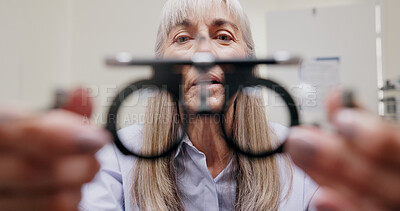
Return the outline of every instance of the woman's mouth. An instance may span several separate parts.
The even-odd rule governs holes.
[[[222,79],[221,79],[214,75],[210,74],[203,77],[198,77],[200,78],[196,79],[192,85],[193,86],[205,85],[208,86],[223,85],[222,83]]]
[[[197,82],[192,85],[192,86],[196,86],[201,84],[208,85],[221,84],[222,86],[222,83],[216,80],[212,80],[210,81],[202,81],[198,83]]]

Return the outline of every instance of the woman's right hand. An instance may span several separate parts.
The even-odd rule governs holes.
[[[384,120],[364,110],[356,101],[356,108],[350,109],[342,106],[343,93],[337,90],[329,96],[327,103],[330,119],[337,132],[327,132],[315,127],[299,127],[291,130],[286,147],[296,165],[300,167],[322,187],[312,200],[317,210],[354,211],[367,211],[400,210],[400,126]]]
[[[91,181],[98,170],[99,165],[94,156],[96,151],[109,141],[111,137],[108,133],[89,124],[87,118],[92,109],[87,97],[87,93],[82,90],[77,90],[72,95],[67,106],[70,111],[59,109],[40,114],[35,114],[9,107],[0,107],[0,210],[77,210],[81,195],[81,188],[84,183]]]

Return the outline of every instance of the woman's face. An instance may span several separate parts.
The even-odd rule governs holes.
[[[208,12],[205,17],[199,17],[196,15],[189,15],[183,22],[179,24],[170,31],[163,48],[162,55],[165,58],[191,59],[194,54],[198,52],[206,52],[211,53],[218,58],[235,58],[246,57],[248,54],[247,46],[243,39],[242,32],[238,27],[239,25],[229,16],[224,8],[219,9],[214,9]],[[185,66],[182,71],[183,81],[183,89],[184,99],[189,112],[195,112],[200,104],[199,92],[201,87],[196,83],[200,75],[196,69],[192,66]],[[221,108],[224,101],[224,73],[220,66],[213,66],[205,76],[207,80],[212,80],[213,84],[205,85],[209,93],[207,102],[211,109],[215,111]]]

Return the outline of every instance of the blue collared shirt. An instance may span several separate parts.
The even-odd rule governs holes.
[[[182,193],[181,199],[186,210],[217,211],[227,211],[234,210],[235,197],[236,191],[236,181],[231,178],[233,169],[231,161],[227,166],[217,177],[213,178],[207,168],[205,155],[194,147],[189,139],[186,137],[179,147],[175,155],[175,160],[177,176],[177,182],[179,189]],[[135,157],[123,155],[112,143],[102,148],[96,155],[101,165],[101,169],[95,177],[93,181],[85,185],[82,190],[82,200],[80,204],[80,210],[98,211],[139,210],[138,207],[133,207],[131,190],[132,180],[132,172],[136,161]],[[282,187],[281,201],[279,210],[287,211],[302,210],[306,210],[318,186],[305,174],[298,167],[293,167],[292,188],[287,198],[283,198],[288,189],[290,181],[288,168],[282,158],[278,157]],[[142,131],[143,125],[137,124],[123,129],[118,132],[122,140],[132,140],[128,143],[133,149],[137,148],[143,137]],[[279,138],[283,140],[289,130],[278,124],[271,123],[270,127]]]

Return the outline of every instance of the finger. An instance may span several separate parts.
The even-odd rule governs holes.
[[[317,209],[315,210],[322,211],[357,211],[361,210],[366,211],[376,211],[381,210],[377,205],[373,204],[369,201],[357,196],[347,192],[343,193],[344,192],[340,193],[328,187],[320,187],[312,200],[311,205]]]
[[[2,195],[0,198],[0,210],[4,210],[23,211],[27,210],[54,211],[52,210],[61,211],[73,211],[78,210],[78,206],[81,198],[81,191],[79,187],[74,189],[58,190],[56,191],[43,194],[43,193],[36,194],[22,195]]]
[[[37,157],[47,158],[53,156],[77,153],[84,153],[95,152],[111,139],[110,134],[102,129],[97,128],[86,124],[80,115],[74,114],[70,112],[59,110],[55,110],[41,116],[25,118],[1,123],[0,128],[0,150],[7,151],[11,151],[24,155],[28,154]]]
[[[356,109],[352,111],[349,109],[344,109],[344,96],[349,95],[348,91],[336,89],[331,92],[327,101],[327,105],[331,122],[335,125],[339,133],[358,145],[362,151],[367,153],[367,156],[372,158],[374,160],[378,160],[383,159],[381,164],[394,164],[394,168],[398,166],[400,161],[399,160],[400,155],[396,156],[400,146],[400,127],[381,120],[373,115],[361,109]],[[361,108],[360,104],[355,102],[357,108]]]
[[[341,140],[339,136],[331,134],[327,134],[322,131],[317,129],[302,128],[297,128],[292,130],[287,141],[286,148],[296,164],[309,174],[316,182],[342,192],[353,192],[374,201],[381,201],[387,204],[394,204],[398,203],[400,194],[400,186],[398,179],[400,175],[396,172],[388,171],[366,159],[350,147],[346,141]]]
[[[331,141],[332,137],[325,134],[321,131],[315,128],[292,128],[286,143],[285,150],[289,153],[295,164],[304,170],[317,182],[322,185],[332,185],[328,183],[336,183],[339,178],[337,174],[343,174],[344,169],[349,163],[346,162],[350,154],[347,148],[342,147],[343,143],[339,141]]]
[[[98,171],[100,167],[99,163],[94,156],[88,155],[76,155],[78,156],[67,157],[62,159],[53,166],[53,172],[55,180],[59,187],[78,186],[80,186],[87,182],[91,181]]]
[[[342,198],[343,194],[338,194],[333,190],[328,187],[323,187],[321,186],[315,194],[311,202],[311,207],[313,207],[317,209],[315,210],[322,211],[343,211],[348,210],[346,211],[353,210],[358,205],[358,201],[354,201],[353,203],[347,203],[347,201]]]
[[[21,156],[17,156],[8,154],[1,154],[0,159],[0,189],[3,193],[4,190],[11,190],[16,188],[21,189],[24,187],[49,187],[50,177],[49,170],[40,166],[35,165],[30,159],[27,159]]]
[[[326,100],[326,104],[325,105],[330,115],[331,114],[332,114],[339,109],[343,107],[342,98],[342,96],[343,90],[339,88],[335,88],[331,90],[330,91]]]
[[[53,160],[53,165],[43,165],[42,163],[32,162],[28,159],[17,156],[6,156],[2,155],[0,158],[0,183],[0,190],[3,192],[10,192],[14,193],[41,190],[45,191],[63,187],[79,187],[85,183],[91,181],[99,169],[99,165],[94,156],[82,155],[69,156],[58,160]]]
[[[364,108],[355,100],[354,94],[352,91],[348,90],[344,90],[340,88],[333,88],[329,93],[326,102],[326,108],[328,112],[328,118],[331,119],[334,114],[339,110],[346,107],[349,108],[356,108],[360,109]]]
[[[4,125],[6,125],[11,122],[19,119],[30,118],[33,116],[33,115],[28,112],[27,111],[27,110],[17,105],[0,105],[0,128]]]
[[[63,109],[76,113],[89,118],[91,116],[93,109],[93,103],[90,97],[88,92],[86,88],[81,87],[74,90],[70,93],[69,94],[68,99],[65,105],[62,106]]]
[[[333,122],[339,133],[345,137],[353,147],[354,147],[362,153],[373,162],[379,162],[383,165],[386,165],[390,168],[399,168],[400,162],[400,154],[398,153],[400,150],[400,127],[397,125],[391,124],[380,119],[364,111],[346,109],[342,109],[335,114]]]

